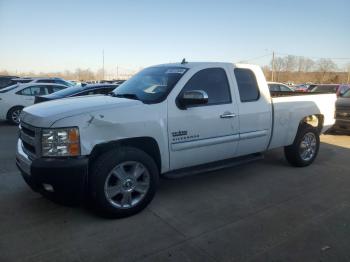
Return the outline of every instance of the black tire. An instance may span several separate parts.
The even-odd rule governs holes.
[[[285,156],[288,162],[292,165],[298,167],[304,167],[309,165],[314,161],[317,156],[319,150],[320,142],[319,134],[318,129],[308,124],[301,124],[298,129],[298,131],[294,141],[293,144],[288,146],[284,147]],[[316,147],[313,156],[306,160],[302,158],[300,151],[301,149],[301,144],[306,134],[307,135],[308,134],[311,133],[314,135],[316,142]]]
[[[154,196],[156,191],[159,179],[159,172],[154,160],[147,154],[143,151],[139,149],[131,147],[118,147],[120,148],[113,149],[101,155],[92,163],[91,170],[89,177],[89,194],[94,208],[99,214],[109,218],[120,218],[134,215],[142,210],[150,203]],[[147,191],[144,195],[140,202],[133,206],[126,208],[117,207],[108,200],[105,191],[105,184],[112,170],[120,164],[131,161],[135,161],[142,164],[144,168],[148,171],[149,177],[149,186]]]
[[[19,117],[18,112],[20,112],[24,109],[23,108],[22,106],[16,106],[12,108],[8,111],[7,116],[7,120],[13,125],[19,125]],[[15,114],[17,114],[18,123],[16,120],[15,122]]]

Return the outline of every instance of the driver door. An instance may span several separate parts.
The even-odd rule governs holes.
[[[237,106],[231,96],[231,89],[225,68],[217,67],[215,68],[206,68],[194,73],[181,90],[178,97],[185,91],[201,90],[207,93],[208,97],[208,103],[203,105],[196,105],[190,106],[185,109],[181,109],[177,106],[176,101],[169,100],[168,105],[168,128],[170,163],[170,169],[173,170],[234,157],[236,153],[237,145],[239,137],[238,116]]]

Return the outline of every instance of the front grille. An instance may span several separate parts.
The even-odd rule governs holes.
[[[37,128],[23,122],[21,122],[20,127],[20,139],[21,137],[24,152],[32,159],[39,157],[40,147],[40,128]]]
[[[28,143],[22,140],[23,146],[25,150],[30,152],[31,153],[35,155],[36,153],[36,151],[35,146],[31,145]]]
[[[22,129],[23,133],[24,133],[32,137],[35,137],[35,131],[27,128],[28,127],[22,126]]]

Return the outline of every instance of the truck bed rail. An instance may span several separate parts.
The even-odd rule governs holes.
[[[271,97],[280,97],[293,96],[310,95],[327,94],[335,94],[331,92],[307,92],[289,91],[270,91],[271,95]]]

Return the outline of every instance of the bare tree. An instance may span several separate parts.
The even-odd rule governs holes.
[[[337,68],[336,64],[330,59],[320,59],[317,63],[318,67],[318,71],[321,73],[321,77],[320,81],[321,83],[324,82],[325,78],[326,78],[327,74],[333,71]]]
[[[295,71],[295,70],[297,63],[297,57],[292,55],[289,55],[283,58],[284,60],[284,67],[285,65],[284,71],[291,72]]]
[[[285,67],[285,63],[284,59],[280,57],[276,57],[274,60],[274,68],[276,75],[275,79],[277,80],[275,81],[279,81],[280,73],[284,68]],[[271,59],[270,65],[271,63],[271,68],[273,68],[272,63],[273,65],[273,61]]]
[[[306,58],[304,62],[304,70],[302,71],[307,72],[313,71],[312,70],[315,65],[315,62],[311,59],[310,58]]]
[[[345,72],[347,72],[347,81],[345,82],[350,83],[350,63],[347,63],[345,66]]]
[[[330,59],[321,59],[317,62],[318,66],[318,70],[321,72],[329,72],[334,71],[337,67],[335,63]]]
[[[95,79],[95,76],[93,72],[89,69],[83,69],[77,68],[79,69],[76,69],[75,73],[77,77],[76,78],[76,79],[81,80],[91,80]]]
[[[298,57],[297,60],[297,72],[310,72],[312,70],[315,63],[312,59],[304,57]]]
[[[298,57],[297,66],[297,71],[299,72],[303,72],[305,68],[305,62],[306,58],[304,57]]]

